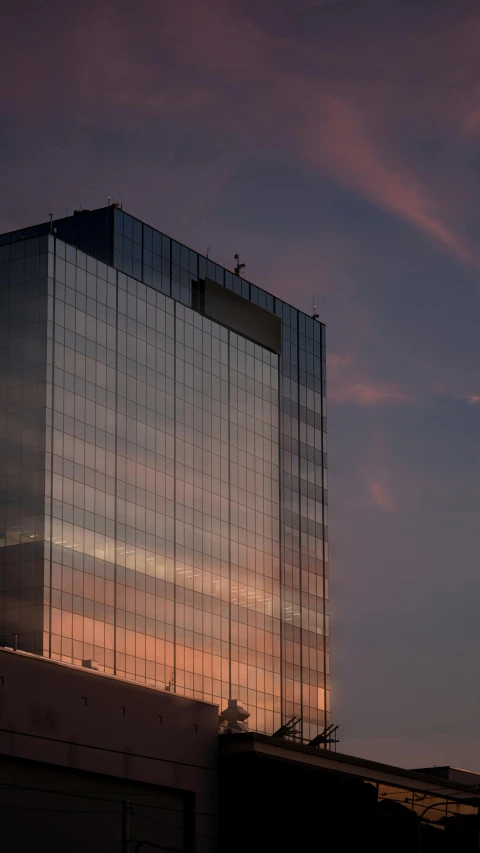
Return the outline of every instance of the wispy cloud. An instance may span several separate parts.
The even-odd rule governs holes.
[[[414,396],[395,383],[380,381],[361,377],[361,368],[357,360],[350,355],[345,355],[338,353],[333,353],[329,356],[327,364],[328,394],[331,401],[338,404],[366,406],[399,406],[412,404],[414,400]]]
[[[480,403],[480,394],[471,388],[478,388],[478,377],[476,369],[476,363],[467,370],[463,376],[455,376],[455,374],[446,377],[443,376],[431,384],[431,393],[437,396],[450,398],[452,400],[473,405]]]
[[[410,405],[413,401],[413,397],[397,386],[384,383],[376,383],[358,382],[354,384],[341,386],[330,385],[329,390],[329,399],[334,402],[340,404],[354,404],[362,406],[394,405]]]
[[[371,497],[376,506],[384,510],[392,510],[393,506],[391,497],[385,484],[381,481],[377,479],[373,479],[368,484],[368,490]]]
[[[327,355],[327,360],[328,370],[331,372],[337,372],[341,368],[352,363],[352,355],[345,355],[336,352],[332,352]]]
[[[310,161],[323,171],[332,173],[339,182],[353,189],[382,208],[394,214],[424,233],[442,248],[473,267],[480,267],[480,258],[471,246],[446,224],[435,200],[422,180],[398,160],[398,155],[378,142],[368,123],[368,117],[350,100],[324,94],[317,101],[318,110],[313,114],[311,127],[303,143],[304,152]]]

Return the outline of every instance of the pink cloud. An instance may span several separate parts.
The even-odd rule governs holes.
[[[329,372],[333,372],[347,365],[351,364],[353,358],[349,355],[343,355],[339,353],[333,352],[327,355],[327,365]]]
[[[386,382],[381,382],[360,377],[361,368],[358,360],[351,355],[333,352],[328,357],[327,366],[328,392],[330,401],[340,404],[351,404],[363,406],[394,405],[407,405],[413,403],[413,396],[396,383]]]
[[[445,378],[445,370],[442,378],[433,383],[430,390],[434,395],[444,396],[457,401],[466,402],[472,406],[480,402],[480,394],[470,391],[472,386],[478,386],[478,378],[474,367],[468,375],[459,377],[456,373]]]
[[[378,508],[385,510],[391,510],[393,507],[391,498],[385,485],[379,480],[375,479],[370,481],[368,484],[368,490],[371,497]]]
[[[464,377],[464,388],[459,387],[459,377],[455,373],[446,382],[444,369],[441,380],[432,378],[435,368],[418,360],[412,359],[417,368],[418,376],[413,390],[406,390],[402,385],[392,382],[372,379],[362,376],[368,371],[359,358],[335,352],[327,356],[328,394],[331,401],[338,404],[369,406],[397,406],[410,405],[428,397],[440,395],[461,402],[467,402],[471,405],[480,404],[480,394],[472,392],[466,389],[478,384],[473,370],[471,377]]]
[[[318,110],[313,113],[311,127],[301,143],[305,155],[310,162],[324,172],[331,172],[339,183],[354,189],[366,198],[420,230],[446,250],[468,264],[476,267],[480,266],[479,256],[456,232],[442,221],[442,213],[425,184],[398,160],[398,156],[376,140],[374,131],[369,125],[368,114],[350,100],[324,94],[317,101]]]
[[[329,399],[333,402],[340,404],[354,404],[362,406],[391,405],[407,405],[413,403],[413,397],[396,385],[385,383],[363,382],[362,381],[351,384],[341,385],[329,384]]]

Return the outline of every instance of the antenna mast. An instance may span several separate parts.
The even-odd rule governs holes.
[[[240,263],[239,260],[239,254],[235,254],[234,257],[237,262],[237,264],[235,268],[234,269],[234,274],[239,277],[241,270],[245,268],[245,263]]]

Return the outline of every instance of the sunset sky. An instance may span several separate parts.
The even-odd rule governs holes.
[[[480,771],[480,333],[480,3],[476,0],[154,0],[85,0],[80,4],[22,0],[3,9],[0,33],[0,232],[47,220],[49,207],[57,218],[77,207],[100,207],[113,195],[129,212],[203,253],[232,269],[238,251],[248,279],[310,313],[315,302],[327,330],[332,649],[332,719],[340,725],[341,751],[407,766],[448,763]]]

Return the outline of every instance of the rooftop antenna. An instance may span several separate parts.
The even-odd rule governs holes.
[[[235,254],[234,257],[237,262],[237,264],[235,268],[234,269],[234,273],[237,277],[238,276],[240,275],[240,271],[246,267],[245,263],[240,263],[239,260],[239,254]]]
[[[298,727],[300,726],[301,722],[301,718],[292,717],[276,731],[274,733],[271,737],[281,738],[281,739],[289,737],[294,738],[302,738]]]
[[[326,749],[330,749],[333,743],[335,746],[335,752],[336,750],[336,744],[339,742],[337,738],[337,733],[339,726],[332,723],[328,726],[308,743],[308,746],[315,747],[322,747]]]
[[[109,195],[107,198],[107,206],[110,206],[111,197]]]
[[[50,234],[52,234],[54,233],[53,228],[53,215],[50,211],[49,213],[50,223]]]
[[[314,320],[318,320],[319,319],[319,315],[317,312],[317,307],[314,303],[313,305],[313,310],[312,317]],[[315,298],[314,296],[312,301],[314,302]]]
[[[207,248],[206,258],[209,259],[211,249],[211,245],[209,244]]]

